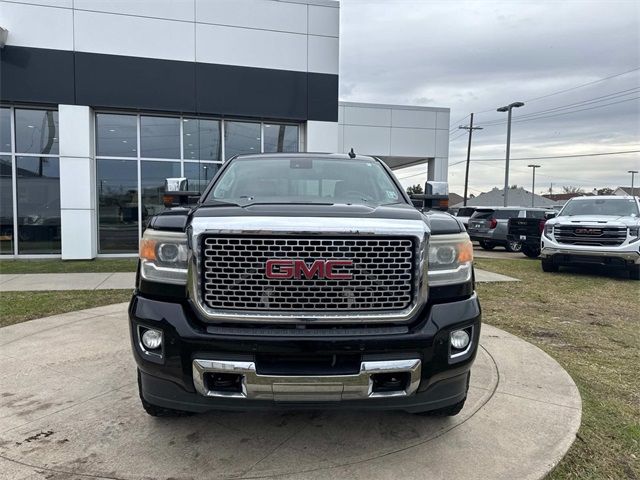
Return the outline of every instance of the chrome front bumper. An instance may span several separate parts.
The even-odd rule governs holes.
[[[420,359],[372,361],[362,361],[359,373],[351,375],[287,376],[265,375],[258,374],[254,362],[242,361],[203,360],[197,359],[192,362],[193,379],[196,390],[202,395],[209,397],[266,400],[290,402],[309,401],[313,402],[336,401],[353,399],[402,397],[412,395],[418,388],[421,376],[421,363]],[[241,376],[241,392],[212,391],[208,389],[205,380],[206,373],[215,373],[236,374]],[[396,391],[374,392],[372,374],[409,373],[409,381],[405,389]]]
[[[549,258],[555,255],[568,255],[578,257],[583,256],[590,257],[619,258],[629,262],[640,264],[640,253],[636,251],[606,251],[590,249],[576,249],[552,247],[544,247],[541,251],[541,258]],[[548,241],[546,237],[544,241]]]

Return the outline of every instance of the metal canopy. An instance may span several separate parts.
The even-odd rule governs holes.
[[[427,164],[429,160],[433,160],[433,157],[418,158],[416,157],[389,156],[388,156],[376,156],[385,162],[392,170],[397,170],[418,165]]]

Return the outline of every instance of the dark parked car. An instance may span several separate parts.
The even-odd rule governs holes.
[[[470,218],[473,214],[476,211],[477,207],[471,207],[465,206],[459,208],[456,213],[455,216],[462,222],[464,226],[468,229],[468,223]]]
[[[521,250],[527,257],[534,258],[538,257],[541,252],[541,237],[544,230],[544,226],[547,220],[556,216],[557,212],[553,211],[541,212],[536,210],[527,212],[527,217],[523,218],[512,218],[508,220],[508,231],[507,238],[509,242],[521,242]]]
[[[514,252],[519,252],[522,248],[522,243],[518,240],[510,240],[507,238],[508,228],[508,221],[512,218],[543,218],[546,210],[541,208],[507,207],[481,207],[476,210],[469,221],[468,232],[472,240],[478,241],[481,247],[486,250],[490,250],[498,246],[503,246],[507,251]]]

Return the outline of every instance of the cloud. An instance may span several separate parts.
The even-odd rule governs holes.
[[[495,111],[496,107],[518,100],[526,101],[525,107],[514,111],[511,157],[563,155],[640,149],[640,70],[635,72],[541,99],[537,97],[640,67],[640,3],[633,1],[581,2],[574,1],[534,2],[475,1],[461,2],[341,0],[341,100],[439,106],[451,108],[451,123],[476,111],[475,123],[486,128],[474,133],[472,158],[504,158],[505,149],[506,115]],[[550,185],[577,185],[589,188],[631,183],[627,170],[640,168],[640,154],[546,160],[535,161],[543,167],[537,171],[537,191]],[[477,193],[503,184],[504,162],[472,162],[469,187]],[[510,182],[530,187],[531,171],[526,162],[514,161],[510,170]],[[450,164],[466,158],[466,138],[455,131],[451,134]],[[464,164],[450,166],[449,177],[452,191],[461,192],[464,179]],[[401,180],[407,184],[424,182],[424,167],[415,167],[398,173],[402,178],[417,172],[422,174]],[[596,100],[565,110],[548,110],[590,99]],[[546,118],[536,118],[532,113],[545,111]],[[552,115],[582,108],[586,109],[563,115]]]

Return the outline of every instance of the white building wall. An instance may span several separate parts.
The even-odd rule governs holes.
[[[339,2],[328,0],[289,1],[267,0],[103,0],[0,0],[0,25],[9,31],[8,45],[187,61],[334,74],[338,74],[339,26]]]
[[[339,125],[338,146],[339,151],[347,153],[352,147],[356,153],[386,157],[403,157],[408,163],[412,159],[427,159],[425,169],[429,180],[446,181],[448,173],[449,109],[441,108],[340,102],[338,121]]]

